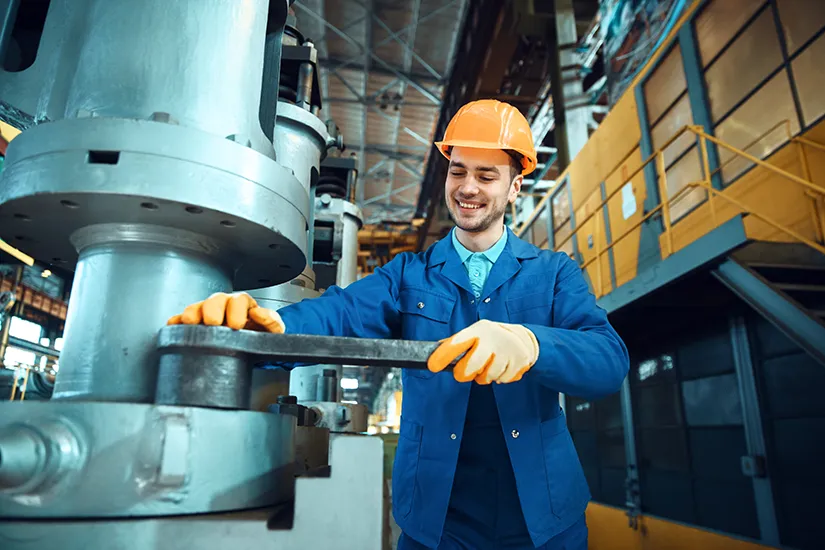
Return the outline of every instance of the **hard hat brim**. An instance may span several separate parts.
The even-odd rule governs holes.
[[[505,147],[500,144],[492,144],[488,142],[469,140],[446,140],[444,141],[434,142],[439,151],[448,161],[450,157],[446,149],[450,147],[462,147],[491,150],[510,150],[515,151],[521,154],[523,158],[522,170],[521,175],[527,175],[534,171],[537,163],[537,159],[533,157],[534,152],[512,147]]]

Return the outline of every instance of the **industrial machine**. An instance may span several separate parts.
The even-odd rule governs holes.
[[[319,242],[335,268],[336,283],[345,285],[355,279],[353,246],[361,218],[351,199],[356,174],[340,161],[325,180],[322,162],[329,148],[342,145],[334,127],[321,121],[314,47],[288,21],[288,0],[215,0],[116,2],[105,0],[52,0],[34,63],[24,71],[0,73],[0,117],[24,130],[9,146],[0,187],[0,235],[42,262],[76,271],[52,400],[0,404],[0,546],[5,550],[57,548],[82,549],[336,548],[366,550],[380,547],[382,522],[382,441],[355,433],[365,428],[365,410],[339,403],[337,385],[341,364],[424,367],[433,344],[249,333],[220,327],[164,326],[169,317],[214,292],[248,290],[264,305],[274,307],[317,295],[311,259]],[[291,370],[288,395],[274,399],[259,392],[270,382],[262,368],[285,362],[325,365]],[[0,44],[12,33],[4,27]]]

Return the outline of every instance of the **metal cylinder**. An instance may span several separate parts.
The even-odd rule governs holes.
[[[308,191],[317,175],[321,160],[326,157],[327,146],[329,135],[326,126],[320,119],[304,109],[284,101],[279,101],[277,107],[277,116],[274,136],[274,147],[279,164],[291,170],[304,187]]]
[[[166,0],[143,0],[139,2],[113,2],[109,0],[72,0],[68,23],[77,59],[71,66],[72,78],[66,101],[65,114],[67,118],[89,116],[147,119],[155,113],[165,113],[178,124],[193,127],[223,137],[235,135],[257,151],[271,156],[271,150],[260,126],[259,117],[260,90],[262,85],[264,48],[269,0],[173,2]],[[116,44],[131,44],[127,49]],[[146,40],[150,28],[152,39]]]
[[[0,491],[18,488],[25,485],[38,476],[45,466],[46,460],[46,447],[42,439],[34,432],[21,426],[10,429],[0,435]]]
[[[203,354],[188,352],[179,354],[163,354],[160,359],[155,403],[161,405],[194,406],[233,409],[248,409],[250,404],[251,373],[252,369],[243,355],[216,355],[212,353]]]
[[[340,256],[337,263],[335,284],[343,288],[357,280],[358,232],[362,225],[362,215],[360,209],[355,205],[341,198],[333,198],[328,195],[323,195],[315,199],[315,219],[331,222],[335,228],[336,239],[340,239]]]
[[[149,403],[154,401],[157,375],[156,334],[171,316],[182,311],[188,305],[219,291],[231,291],[230,273],[210,257],[209,251],[218,249],[204,237],[181,230],[143,225],[103,224],[88,227],[76,232],[72,239],[80,255],[72,288],[59,371],[56,379],[53,399],[144,402]]]
[[[338,399],[338,385],[339,381],[338,377],[338,373],[335,368],[324,368],[321,375],[317,378],[316,401],[336,402]]]
[[[302,63],[300,67],[296,101],[298,106],[305,110],[310,111],[312,96],[312,90],[314,71],[314,66],[310,63]]]

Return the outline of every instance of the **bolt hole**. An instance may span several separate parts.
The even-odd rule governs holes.
[[[14,216],[17,219],[19,219],[23,221],[30,221],[33,219],[28,215],[20,213],[15,213]]]
[[[278,268],[285,269],[290,269],[290,266],[288,265],[282,264],[278,266],[280,267]]]
[[[272,250],[276,250],[280,249],[280,245],[278,244],[271,244],[267,247]]]
[[[193,214],[199,214],[203,213],[203,209],[200,208],[195,206],[189,206],[185,208],[186,212]]]
[[[142,202],[140,206],[145,209],[150,210],[157,210],[160,208],[157,204],[149,202]]]
[[[115,165],[119,162],[120,151],[111,151],[89,150],[88,152],[87,161],[90,164],[102,164]]]
[[[54,257],[50,260],[54,263],[65,263],[66,260],[63,259],[59,257]]]
[[[17,235],[13,237],[15,238],[13,239],[17,240],[21,240],[19,241],[26,240],[26,238],[25,236]]]
[[[78,208],[81,206],[79,204],[73,201],[69,200],[62,200],[61,199],[60,204],[67,208],[74,209]]]
[[[223,226],[229,228],[237,226],[236,225],[236,223],[228,220],[224,220],[219,223]]]

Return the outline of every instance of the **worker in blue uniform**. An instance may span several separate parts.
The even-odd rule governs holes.
[[[398,549],[548,549],[587,550],[585,510],[591,496],[559,403],[559,392],[595,400],[618,391],[629,367],[626,347],[591,294],[578,265],[563,253],[542,250],[522,240],[504,226],[504,214],[519,192],[524,175],[534,170],[537,160],[528,122],[514,106],[492,100],[478,100],[462,107],[447,127],[444,140],[435,144],[450,163],[445,185],[445,202],[456,225],[449,235],[421,253],[404,253],[346,288],[330,287],[322,296],[273,311],[259,307],[248,294],[218,294],[189,307],[169,322],[309,334],[441,341],[424,371],[404,369],[402,378],[404,397],[392,486],[393,514],[402,531]],[[445,369],[459,358],[451,373]]]

